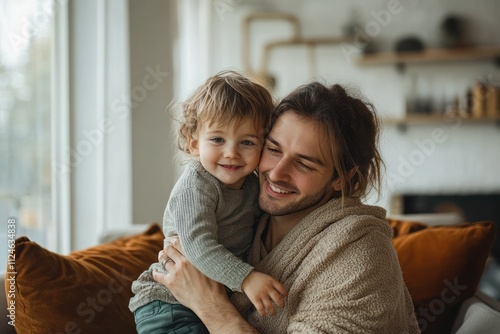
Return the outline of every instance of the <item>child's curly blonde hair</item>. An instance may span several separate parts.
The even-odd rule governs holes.
[[[274,106],[272,97],[267,89],[234,71],[223,71],[211,77],[192,94],[181,106],[181,117],[179,124],[177,145],[179,149],[186,153],[191,154],[189,147],[189,141],[197,138],[202,125],[207,121],[209,126],[215,123],[226,125],[234,121],[239,122],[245,119],[250,118],[254,120],[257,131],[262,131],[262,136],[268,130],[270,119]]]

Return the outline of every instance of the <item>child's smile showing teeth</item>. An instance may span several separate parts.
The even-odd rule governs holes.
[[[232,171],[234,171],[240,168],[240,166],[236,165],[225,165],[221,164],[220,166],[227,170]]]

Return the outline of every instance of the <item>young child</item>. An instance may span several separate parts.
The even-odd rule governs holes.
[[[231,290],[244,292],[262,316],[266,316],[266,306],[275,304],[280,305],[286,292],[282,284],[270,276],[255,271],[253,267],[243,261],[253,240],[253,226],[260,214],[258,203],[258,181],[255,171],[259,162],[265,134],[273,107],[273,101],[268,91],[261,86],[234,72],[222,72],[210,78],[185,101],[182,108],[183,118],[179,130],[178,144],[180,149],[198,159],[190,161],[172,191],[164,215],[163,229],[166,237],[178,235],[186,256],[196,267],[208,277],[223,284]],[[155,281],[152,276],[153,269],[165,273],[164,264],[155,263],[133,283],[132,290],[135,294],[130,301],[129,308],[134,314],[138,333],[165,333],[172,332],[208,333],[204,325],[192,311],[178,303],[165,286]]]

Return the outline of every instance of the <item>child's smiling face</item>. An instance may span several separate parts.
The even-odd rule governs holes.
[[[233,121],[228,124],[205,124],[201,127],[196,140],[190,140],[190,150],[193,156],[198,156],[202,165],[208,172],[219,180],[226,186],[231,189],[240,189],[244,181],[245,177],[255,171],[259,163],[263,142],[263,132],[256,128],[254,120],[249,118],[239,121]]]

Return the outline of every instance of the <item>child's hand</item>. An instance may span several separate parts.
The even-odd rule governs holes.
[[[276,315],[274,304],[281,308],[284,306],[284,298],[287,294],[283,285],[271,276],[257,271],[253,271],[242,281],[242,290],[248,297],[253,304],[260,315],[264,317],[268,314],[272,316]]]

